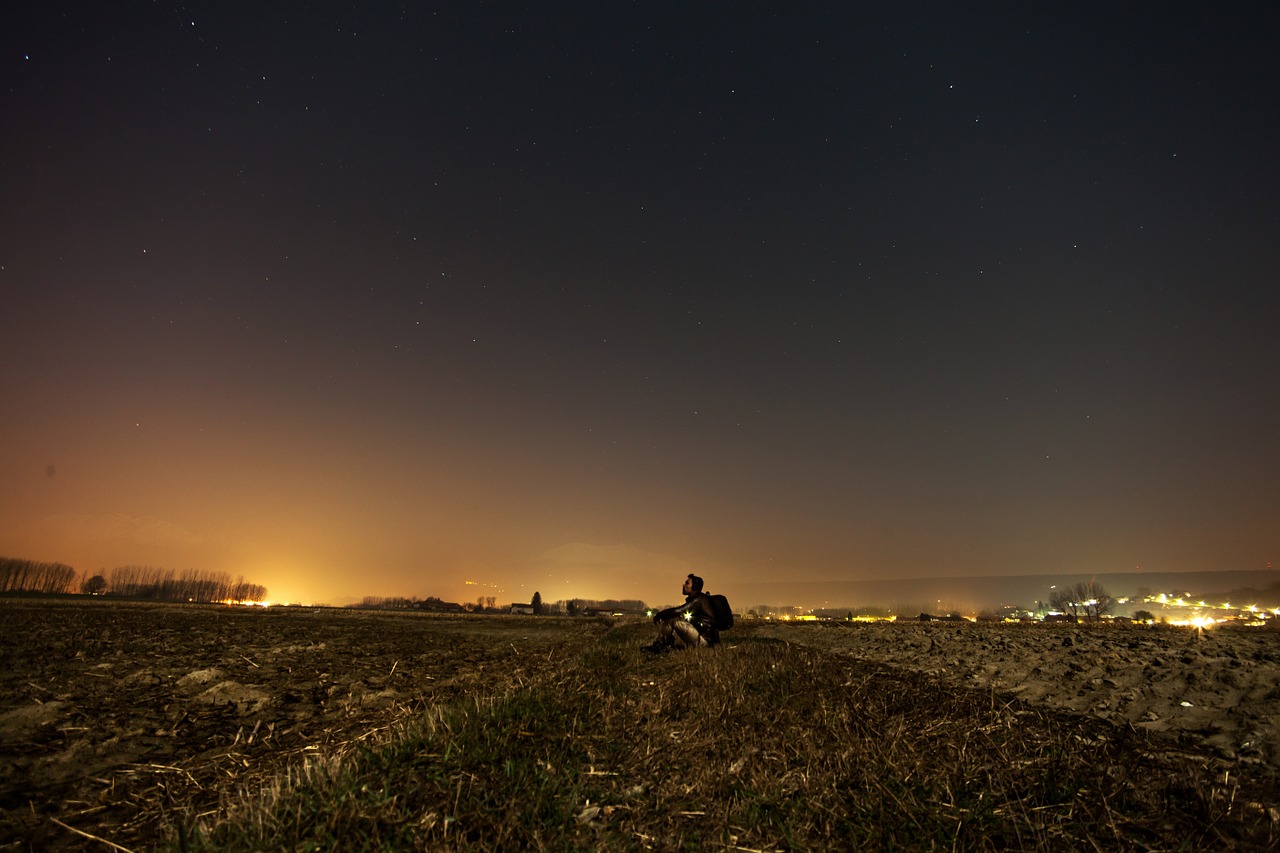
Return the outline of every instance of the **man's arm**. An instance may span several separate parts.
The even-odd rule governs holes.
[[[661,621],[670,619],[683,618],[684,613],[691,609],[690,604],[687,603],[682,605],[661,610],[654,614],[653,619],[655,623]]]

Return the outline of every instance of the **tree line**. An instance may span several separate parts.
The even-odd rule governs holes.
[[[365,596],[360,602],[348,606],[361,609],[400,610],[419,610],[431,612],[462,612],[483,613],[506,612],[510,606],[527,606],[520,602],[499,607],[495,596],[479,596],[474,604],[462,604],[444,601],[432,595],[424,599],[400,597]],[[555,614],[579,615],[591,612],[604,611],[642,613],[646,610],[646,604],[642,600],[614,599],[596,600],[580,598],[550,603],[544,602],[540,593],[535,591],[528,605],[536,615]]]
[[[146,566],[130,566],[113,568],[108,579],[107,593],[121,596],[169,601],[216,602],[224,601],[247,602],[266,600],[268,590],[263,586],[248,582],[241,576],[233,580],[228,573],[204,571],[190,569],[177,573],[172,570]]]
[[[588,611],[610,611],[636,613],[643,613],[647,608],[646,603],[640,600],[620,599],[590,599],[576,598],[563,602],[558,602],[555,608],[573,615]]]
[[[150,599],[161,601],[222,602],[261,602],[267,599],[267,587],[246,581],[242,576],[233,578],[227,573],[189,569],[181,572],[154,567],[129,565],[83,577],[78,586],[80,593]],[[0,557],[0,592],[71,593],[76,591],[78,572],[72,567],[64,564]]]
[[[0,592],[71,593],[78,574],[75,569],[65,564],[0,557]]]

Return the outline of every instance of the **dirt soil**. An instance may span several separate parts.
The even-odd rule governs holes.
[[[65,601],[0,598],[0,850],[104,850],[102,839],[130,850],[155,849],[169,825],[219,808],[228,793],[267,784],[311,755],[335,756],[383,739],[431,704],[519,685],[552,669],[610,628],[599,620],[521,617],[457,617],[329,609],[161,605],[78,598]],[[1230,766],[1268,775],[1280,772],[1280,631],[1167,628],[927,623],[778,625],[743,620],[730,636],[731,643],[752,635],[770,636],[835,653],[936,674],[962,687],[1142,728]]]
[[[903,620],[895,623],[781,623],[762,630],[789,641],[938,675],[959,686],[987,689],[1039,705],[1087,715],[1173,737],[1226,760],[1280,773],[1280,629],[1220,626],[1205,630],[1164,625],[1008,624]]]
[[[266,780],[309,753],[334,754],[376,738],[428,705],[500,685],[513,685],[551,663],[567,646],[579,647],[604,628],[590,620],[460,617],[310,608],[256,608],[111,602],[93,599],[70,602],[0,599],[0,850],[105,849],[76,830],[131,849],[152,849],[171,811],[216,808],[221,794],[256,779]]]

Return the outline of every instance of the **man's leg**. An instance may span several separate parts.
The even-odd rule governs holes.
[[[673,629],[673,620],[659,620],[656,624],[658,627],[658,637],[650,644],[642,647],[642,651],[655,652],[660,652],[665,651],[671,648],[675,645],[675,635]]]
[[[659,629],[659,636],[650,644],[641,648],[646,651],[658,652],[673,648],[692,648],[707,647],[709,644],[706,638],[702,636],[691,622],[682,618],[660,620],[657,624]]]
[[[686,620],[681,619],[674,621],[671,627],[676,645],[681,648],[692,648],[705,647],[709,644],[692,623]]]

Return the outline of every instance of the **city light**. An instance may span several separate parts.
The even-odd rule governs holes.
[[[1230,602],[1211,604],[1204,599],[1192,599],[1190,595],[1159,593],[1145,596],[1143,602],[1171,612],[1159,620],[1171,625],[1193,627],[1201,630],[1227,622],[1259,627],[1267,619],[1277,615],[1276,611],[1269,611],[1254,604],[1242,607],[1235,606]]]

